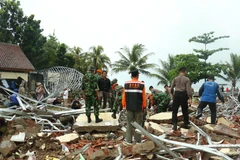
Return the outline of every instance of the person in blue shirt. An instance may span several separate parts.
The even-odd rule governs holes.
[[[10,101],[7,105],[7,107],[10,107],[15,105],[19,106],[19,103],[17,99],[17,94],[12,94],[10,97]]]
[[[224,104],[224,97],[220,94],[219,89],[219,85],[215,82],[214,81],[214,76],[209,76],[207,81],[204,83],[203,84],[199,90],[199,96],[201,96],[201,100],[199,105],[198,108],[198,112],[196,117],[197,119],[201,117],[202,116],[202,112],[204,108],[205,108],[208,104],[211,112],[211,124],[215,124],[216,122],[216,93],[218,97]]]

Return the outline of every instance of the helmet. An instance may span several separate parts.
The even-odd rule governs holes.
[[[117,83],[118,80],[115,78],[112,80],[112,83]]]

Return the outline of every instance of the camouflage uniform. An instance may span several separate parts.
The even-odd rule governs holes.
[[[154,103],[157,107],[157,113],[164,112],[168,111],[167,110],[168,104],[170,103],[171,99],[166,93],[159,93],[154,95],[153,94],[154,102]]]
[[[118,110],[118,108],[120,112],[122,109],[122,98],[123,86],[117,86],[116,89],[116,93],[115,97],[116,95],[113,107],[113,111],[115,114]]]
[[[85,92],[85,97],[86,97],[85,101],[86,109],[86,115],[89,116],[91,115],[91,106],[94,106],[94,115],[97,116],[99,115],[99,110],[97,101],[97,95],[96,91],[100,90],[99,89],[97,81],[98,81],[97,76],[94,74],[90,72],[88,72],[83,78],[82,87]]]

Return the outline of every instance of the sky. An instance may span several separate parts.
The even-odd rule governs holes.
[[[193,53],[193,48],[200,49],[205,46],[195,43],[189,43],[188,40],[192,37],[213,31],[215,32],[215,36],[229,35],[230,38],[220,40],[208,46],[208,50],[222,47],[230,48],[230,50],[216,53],[209,58],[208,62],[216,63],[230,61],[230,53],[240,53],[240,30],[240,21],[238,20],[240,1],[236,0],[166,0],[86,0],[20,0],[24,12],[27,16],[34,14],[36,19],[41,21],[41,26],[44,30],[43,33],[46,37],[54,32],[59,41],[66,44],[70,47],[76,46],[81,47],[84,51],[88,51],[89,47],[99,45],[104,46],[104,53],[110,57],[112,63],[118,60],[119,56],[115,52],[124,46],[132,47],[136,43],[144,44],[147,50],[146,53],[155,52],[154,56],[150,57],[148,62],[159,64],[159,59],[163,60],[167,60],[168,53],[174,55],[184,53]],[[126,72],[116,74],[109,72],[109,79],[117,78],[120,85],[130,79],[130,75]],[[147,88],[151,85],[162,90],[164,86],[157,86],[158,80],[140,75],[139,79],[145,81]],[[198,89],[203,81],[198,82],[200,83],[192,85],[194,89]],[[217,79],[217,83],[225,83],[230,84],[229,82],[225,82],[221,79]]]

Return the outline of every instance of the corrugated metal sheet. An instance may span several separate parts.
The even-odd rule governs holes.
[[[19,71],[32,71],[36,69],[34,67],[29,60],[18,45],[8,44],[4,43],[0,43],[0,70],[4,70]]]

